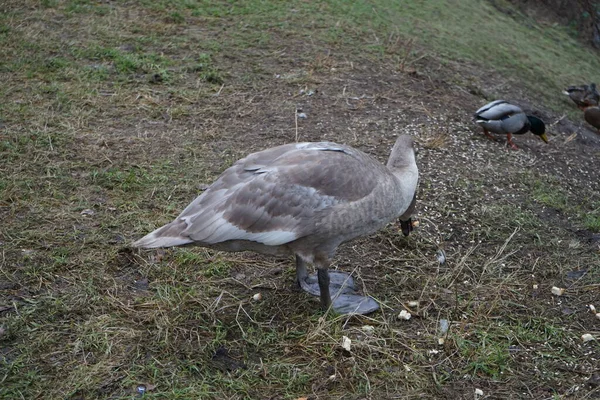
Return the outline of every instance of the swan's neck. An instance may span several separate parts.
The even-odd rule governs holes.
[[[399,204],[403,204],[407,206],[410,204],[417,188],[418,182],[418,168],[416,163],[414,151],[411,149],[398,154],[393,150],[388,161],[387,166],[390,171],[396,178],[398,191],[402,198]]]
[[[401,168],[393,167],[388,167],[392,173],[396,178],[401,192],[408,194],[412,197],[417,188],[418,180],[418,170],[416,164],[412,164]]]

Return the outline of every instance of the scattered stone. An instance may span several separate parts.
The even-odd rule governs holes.
[[[341,345],[343,349],[349,352],[350,352],[351,348],[351,339],[346,336],[343,336],[342,339],[342,343]]]
[[[84,216],[93,216],[95,213],[95,211],[91,209],[84,209],[80,214]]]
[[[254,301],[258,301],[262,300],[262,295],[261,293],[257,293],[255,294],[254,294],[252,298],[253,298]]]
[[[552,294],[556,296],[561,296],[565,293],[565,289],[554,286],[551,290]]]
[[[476,388],[475,391],[475,397],[477,398],[481,396],[483,396],[483,394],[484,394],[482,390],[478,388]]]
[[[298,113],[298,118],[305,119],[307,118],[307,115],[305,113],[301,112],[302,113]]]
[[[419,301],[409,301],[408,304],[409,307],[418,307],[419,305]]]
[[[444,335],[448,332],[449,328],[449,321],[446,319],[440,319],[439,324],[439,331],[441,335]]]
[[[581,339],[584,341],[582,342],[586,342],[590,341],[595,340],[594,336],[593,335],[588,333],[589,334],[583,334],[581,337]]]
[[[398,317],[399,319],[404,320],[410,320],[412,316],[411,313],[405,310],[403,310],[399,313]]]

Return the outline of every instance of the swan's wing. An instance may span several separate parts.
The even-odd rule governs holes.
[[[205,244],[214,244],[231,240],[249,240],[272,246],[285,244],[311,233],[315,223],[314,217],[316,213],[338,204],[356,201],[369,195],[378,183],[378,176],[384,167],[365,154],[344,146],[324,142],[320,143],[303,143],[286,145],[253,154],[237,162],[223,173],[213,185],[197,198],[171,223],[160,228],[133,244],[138,247],[165,247],[197,242]]]

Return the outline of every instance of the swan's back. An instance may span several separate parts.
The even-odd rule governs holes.
[[[327,142],[287,144],[251,154],[229,168],[203,193],[194,200],[173,222],[162,227],[135,242],[133,246],[149,248],[194,244],[208,246],[229,243],[236,244],[229,250],[244,250],[243,242],[251,242],[259,244],[250,246],[252,250],[259,251],[261,246],[271,247],[286,246],[301,243],[312,246],[320,242],[330,242],[334,248],[341,242],[369,233],[401,214],[408,206],[402,198],[412,198],[414,193],[401,193],[397,178],[384,166],[372,157],[348,146]]]

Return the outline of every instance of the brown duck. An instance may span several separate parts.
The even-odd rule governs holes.
[[[584,113],[584,119],[591,125],[597,129],[599,135],[600,133],[600,107],[598,106],[593,106],[585,108]]]
[[[404,235],[408,235],[411,229],[410,217],[414,210],[418,174],[412,137],[403,135],[398,138],[385,166],[372,157],[352,147],[329,142],[287,144],[248,155],[223,172],[215,182],[189,205],[174,221],[155,230],[134,243],[133,247],[148,248],[194,245],[234,252],[249,251],[274,255],[294,254],[296,258],[296,276],[299,286],[308,293],[319,296],[324,310],[331,306],[339,313],[369,313],[380,307],[372,297],[359,296],[351,277],[345,273],[328,271],[333,255],[340,244],[358,237],[372,234],[396,218],[400,218]],[[316,277],[307,273],[306,263],[312,263],[317,269]]]

